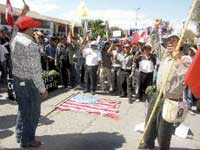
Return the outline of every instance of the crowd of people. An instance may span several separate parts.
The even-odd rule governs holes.
[[[40,94],[46,98],[48,94],[42,79],[41,72],[45,70],[57,70],[60,74],[61,83],[64,88],[82,88],[84,93],[91,92],[92,95],[95,95],[98,89],[105,93],[128,98],[128,102],[131,104],[135,101],[145,101],[146,89],[150,86],[156,86],[158,91],[160,90],[167,70],[170,63],[175,59],[175,64],[172,68],[171,74],[163,94],[163,99],[169,99],[175,101],[181,100],[183,95],[184,90],[191,110],[193,100],[192,93],[188,87],[184,88],[183,81],[183,77],[197,50],[196,46],[191,45],[183,52],[184,46],[179,50],[175,50],[179,40],[179,35],[175,34],[170,34],[164,39],[156,44],[155,41],[146,41],[141,39],[134,43],[127,38],[115,40],[108,39],[104,40],[98,37],[90,37],[87,33],[84,37],[78,36],[63,37],[49,36],[32,28],[39,27],[40,23],[27,16],[23,16],[18,19],[16,23],[18,31],[14,36],[5,28],[1,29],[0,36],[1,43],[0,47],[1,77],[1,82],[5,83],[7,76],[14,79],[14,88],[16,95],[16,100],[19,106],[19,110],[17,120],[17,141],[21,143],[21,147],[36,147],[42,144],[35,139],[35,132],[38,122],[40,114],[40,104],[39,100]],[[173,130],[173,123],[166,122],[161,116],[163,103],[161,102],[152,123],[144,140],[144,144],[139,146],[142,149],[155,147],[155,138],[158,137],[161,150],[168,150],[170,146],[170,142]],[[152,36],[159,35],[158,29],[155,25]],[[148,111],[147,119],[150,114],[154,101],[152,101]]]

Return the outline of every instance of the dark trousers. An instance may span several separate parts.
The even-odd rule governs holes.
[[[86,66],[85,74],[85,78],[86,90],[89,91],[90,91],[90,86],[91,88],[91,89],[94,93],[96,91],[97,81],[97,74],[98,66]]]
[[[62,83],[66,88],[69,84],[69,80],[68,82],[69,78],[69,72],[68,63],[67,62],[63,60],[63,61],[60,62],[60,70],[62,82]]]
[[[132,78],[129,77],[131,73],[131,70],[122,70],[121,73],[121,80],[120,78],[121,81],[121,85],[120,83],[121,87],[122,95],[124,95],[128,94],[128,97],[129,99],[132,98]],[[127,87],[124,86],[125,84],[126,86]]]
[[[158,138],[158,142],[160,147],[160,150],[170,150],[170,143],[172,135],[174,130],[173,123],[170,123],[166,121],[162,118],[162,113],[163,103],[164,102],[160,103],[158,109],[157,108],[156,113],[153,118],[151,123],[150,124],[149,129],[147,131],[146,135],[144,139],[145,145],[146,145],[151,148],[155,146],[155,141],[156,137]],[[148,110],[146,121],[147,123],[147,119],[149,119],[151,112],[152,112],[155,101],[156,100],[152,100]]]
[[[14,77],[14,87],[16,94],[16,99],[18,106],[18,111],[16,123],[16,132],[17,142],[23,144],[21,145],[25,145],[29,144],[35,140],[35,134],[39,119],[40,115],[41,104],[40,101],[40,96],[38,90],[35,86],[32,80],[23,80],[16,77]]]
[[[48,70],[56,70],[55,61],[53,60],[48,60]]]
[[[140,86],[139,87],[138,98],[141,99],[142,99],[145,93],[146,88],[151,85],[152,85],[153,81],[153,71],[152,73],[148,73],[140,72],[139,77]]]
[[[76,75],[77,77],[75,66],[74,64],[70,64],[69,67],[70,74],[69,72],[70,76],[70,79],[69,77],[70,81],[70,84],[73,89],[77,84],[76,81]]]
[[[113,91],[119,91],[120,92],[121,91],[120,78],[121,68],[119,67],[113,67],[111,70],[111,79],[112,87]]]

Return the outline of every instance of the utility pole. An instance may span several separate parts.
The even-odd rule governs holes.
[[[135,24],[135,28],[137,32],[138,17],[140,8],[136,8],[135,11],[136,15]]]

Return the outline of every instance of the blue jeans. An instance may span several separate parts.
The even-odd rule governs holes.
[[[193,96],[191,91],[188,86],[187,86],[184,91],[185,97],[189,106],[190,111],[192,108],[193,103],[194,99],[193,101]]]
[[[18,106],[18,111],[16,123],[16,134],[17,142],[20,143],[22,144],[20,145],[27,145],[34,141],[35,139],[35,134],[39,119],[40,115],[41,104],[40,101],[40,95],[38,90],[35,86],[32,80],[20,79],[16,77],[14,77],[14,87],[16,94],[16,99]]]

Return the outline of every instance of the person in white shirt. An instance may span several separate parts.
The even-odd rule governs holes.
[[[152,54],[151,53],[151,48],[152,48],[150,44],[145,44],[142,49],[143,51],[141,55],[136,59],[136,65],[138,69],[139,67],[139,79],[140,83],[138,95],[138,99],[141,101],[142,100],[145,93],[146,88],[151,85],[153,84],[153,76],[154,70],[156,63],[156,57]]]
[[[91,86],[92,94],[94,95],[96,91],[97,81],[97,74],[98,68],[102,60],[102,57],[100,52],[97,48],[97,43],[96,41],[92,41],[90,44],[90,48],[87,48],[83,50],[83,57],[85,58],[86,62],[85,79],[86,85],[84,93],[89,92],[90,92],[90,88]]]

